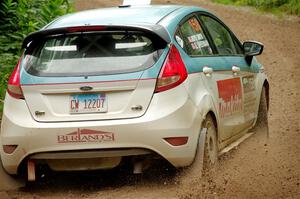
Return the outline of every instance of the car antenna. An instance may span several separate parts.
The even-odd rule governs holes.
[[[134,6],[150,5],[151,4],[151,0],[123,0],[123,4],[118,6],[120,8],[124,8]]]
[[[130,6],[132,5],[120,5],[117,7],[122,8],[132,7]]]

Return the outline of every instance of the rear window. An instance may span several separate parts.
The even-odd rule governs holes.
[[[25,70],[29,73],[36,76],[86,76],[97,75],[116,74],[134,72],[147,69],[156,63],[161,54],[162,50],[166,45],[152,35],[147,35],[142,32],[131,32],[128,31],[124,32],[79,33],[53,36],[31,42],[25,52],[26,62]]]

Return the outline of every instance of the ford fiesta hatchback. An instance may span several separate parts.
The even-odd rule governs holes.
[[[203,8],[178,6],[171,6],[132,6],[90,10],[64,16],[52,22],[40,30],[29,35],[23,42],[24,51],[8,82],[1,128],[1,158],[4,169],[10,174],[19,174],[24,167],[28,175],[28,180],[35,180],[36,165],[47,165],[54,171],[72,170],[109,169],[121,165],[124,159],[130,158],[136,173],[143,169],[143,161],[158,157],[165,159],[175,167],[184,167],[192,164],[196,156],[202,156],[205,162],[214,163],[227,145],[244,136],[255,124],[260,115],[266,115],[268,102],[268,82],[262,66],[254,56],[262,53],[263,45],[257,42],[247,41],[242,44],[224,23]],[[265,116],[260,120],[268,120]]]

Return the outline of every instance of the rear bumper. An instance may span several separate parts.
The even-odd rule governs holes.
[[[154,95],[146,113],[142,117],[129,119],[98,121],[66,122],[45,123],[37,122],[33,119],[29,112],[25,101],[12,98],[8,95],[6,96],[1,129],[1,145],[19,145],[12,154],[5,153],[2,146],[0,150],[3,165],[7,172],[11,174],[16,174],[19,166],[24,159],[35,154],[50,152],[62,152],[88,150],[127,149],[136,148],[149,150],[158,154],[167,160],[176,167],[188,166],[193,160],[195,154],[200,127],[202,119],[199,113],[189,98],[183,86],[180,85],[174,89]],[[60,142],[59,136],[64,136],[79,131],[79,129],[86,129],[99,132],[113,133],[114,138],[109,140],[76,142]],[[163,138],[170,137],[179,137],[181,136],[188,136],[188,140],[187,144],[179,146],[173,146],[166,142]]]

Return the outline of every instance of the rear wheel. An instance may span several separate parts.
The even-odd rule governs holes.
[[[196,154],[193,163],[188,167],[181,170],[181,172],[177,172],[177,179],[182,186],[186,186],[190,187],[193,184],[197,183],[201,184],[205,187],[206,180],[203,180],[203,178],[208,178],[210,173],[212,172],[218,160],[218,154],[217,133],[217,129],[215,125],[214,121],[211,115],[207,115],[205,120],[203,121],[200,133],[198,140],[198,146],[197,144]]]
[[[216,127],[214,123],[214,121],[210,115],[209,114],[204,122],[203,127],[207,129],[206,134],[204,150],[203,167],[204,170],[210,169],[212,167],[217,163],[218,159],[218,151],[217,136],[217,132]]]
[[[16,190],[20,188],[25,186],[25,184],[24,180],[19,177],[12,175],[8,174],[5,170],[2,165],[2,161],[0,156],[0,188],[0,192],[3,191]]]
[[[205,120],[203,121],[202,126],[198,140],[198,146],[197,144],[196,154],[193,163],[188,167],[183,169],[183,172],[178,173],[179,175],[179,180],[184,184],[188,183],[186,184],[194,183],[201,179],[204,175],[206,175],[204,171],[208,171],[217,163],[218,157],[217,134],[217,130],[213,119],[211,115],[207,115]]]

